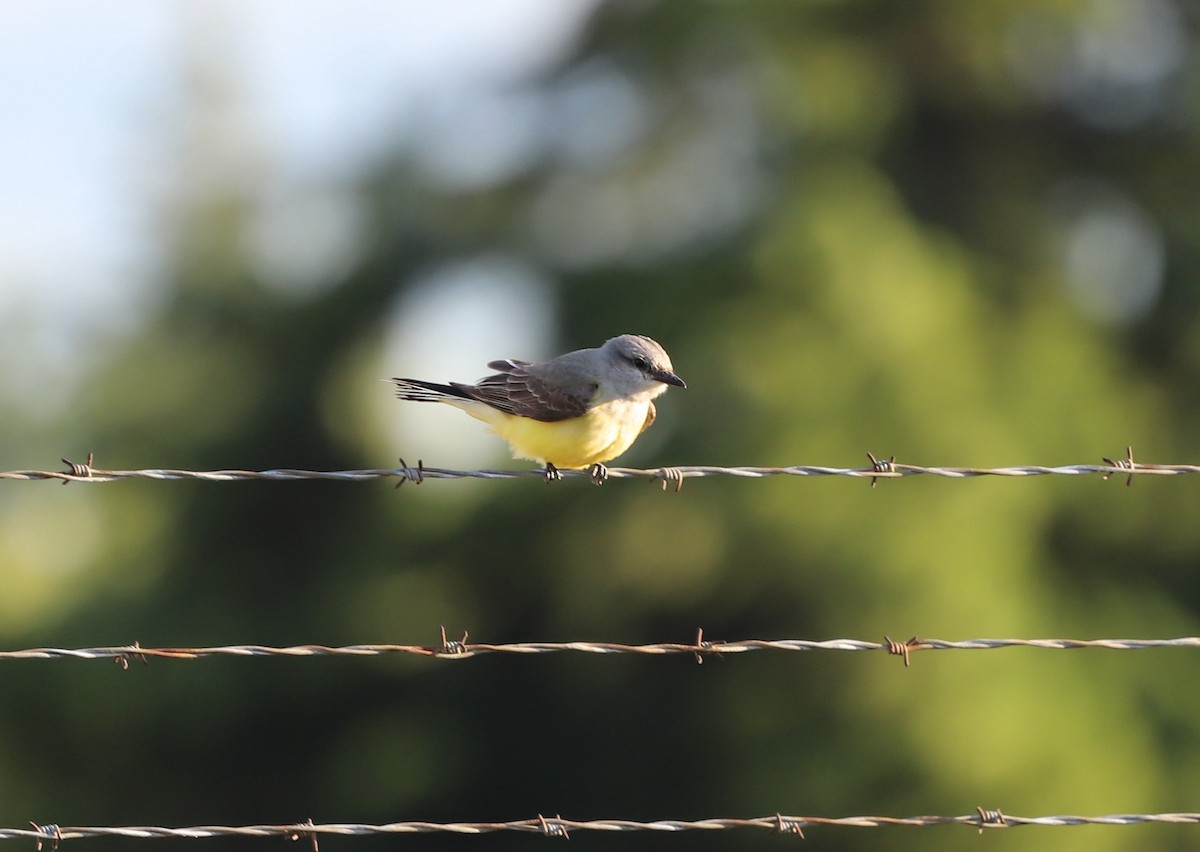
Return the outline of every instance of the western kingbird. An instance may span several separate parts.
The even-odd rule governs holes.
[[[543,362],[508,359],[489,362],[488,368],[499,371],[472,384],[457,383],[441,384],[414,379],[393,378],[399,399],[446,403],[489,425],[494,433],[507,440],[514,456],[544,463],[547,482],[559,478],[558,468],[590,468],[593,479],[599,485],[607,475],[603,463],[624,453],[657,416],[653,400],[670,386],[687,387],[674,372],[669,356],[657,342],[643,335],[626,334],[607,340],[601,347],[574,351]]]

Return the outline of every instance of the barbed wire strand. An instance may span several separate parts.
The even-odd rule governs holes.
[[[1123,639],[983,638],[958,641],[914,638],[901,642],[885,637],[882,642],[847,639],[815,640],[786,639],[770,640],[709,641],[698,631],[696,642],[637,644],[578,641],[561,642],[471,643],[465,633],[461,640],[446,640],[444,632],[441,644],[433,646],[392,644],[359,644],[339,646],[312,644],[277,646],[249,644],[202,647],[143,647],[140,643],[72,649],[45,647],[0,652],[0,660],[63,659],[108,659],[127,667],[131,660],[147,661],[152,658],[190,660],[211,657],[354,657],[409,655],[447,659],[465,659],[490,654],[541,654],[567,652],[646,655],[693,654],[699,663],[706,657],[761,651],[882,651],[903,657],[906,665],[912,652],[938,650],[991,650],[1016,647],[1058,650],[1098,648],[1113,650],[1140,650],[1160,648],[1200,648],[1200,636],[1159,639]]]
[[[0,840],[30,839],[56,847],[61,841],[93,837],[120,837],[137,839],[243,837],[280,837],[295,840],[309,837],[315,844],[318,836],[356,836],[421,833],[443,833],[474,835],[505,831],[535,833],[568,839],[572,831],[632,832],[637,831],[677,832],[697,830],[714,831],[752,828],[802,836],[804,829],[823,826],[834,827],[872,828],[893,826],[920,827],[963,824],[980,830],[1024,826],[1052,826],[1166,824],[1194,825],[1200,823],[1200,813],[1117,814],[1097,816],[1063,815],[1028,817],[1008,815],[998,810],[977,808],[975,813],[956,816],[915,816],[909,817],[863,816],[833,817],[776,815],[754,818],[717,818],[697,820],[657,820],[644,822],[620,819],[576,820],[546,816],[503,822],[439,822],[411,821],[376,824],[348,823],[305,823],[232,826],[208,825],[174,828],[150,826],[70,826],[31,823],[30,829],[0,828]]]
[[[1103,458],[1103,464],[1080,464],[1056,466],[1029,465],[992,468],[925,466],[897,462],[894,457],[883,459],[868,453],[870,466],[862,468],[843,468],[803,465],[780,467],[729,467],[694,465],[646,469],[606,467],[607,479],[642,478],[680,489],[684,479],[720,476],[732,476],[745,478],[839,476],[871,479],[873,486],[881,479],[926,475],[958,479],[987,476],[1018,477],[1049,475],[1126,475],[1126,484],[1131,483],[1134,475],[1176,475],[1200,473],[1200,464],[1152,464],[1133,461],[1132,448],[1127,448],[1126,458]],[[94,458],[90,453],[85,463],[62,460],[68,467],[65,471],[35,470],[0,471],[0,480],[51,480],[96,483],[130,479],[171,480],[199,480],[209,482],[323,480],[352,482],[392,478],[417,484],[430,479],[499,479],[547,478],[541,469],[516,470],[485,469],[463,470],[427,467],[420,460],[415,468],[408,466],[402,458],[398,468],[330,471],[291,469],[248,470],[226,469],[204,471],[163,468],[128,470],[111,470],[93,467]],[[589,470],[561,470],[562,477],[604,481]]]

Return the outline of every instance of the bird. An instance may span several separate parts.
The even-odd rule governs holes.
[[[401,400],[445,403],[489,425],[491,431],[506,440],[514,457],[542,463],[546,483],[561,479],[560,469],[589,469],[593,483],[602,484],[608,476],[604,463],[624,453],[657,418],[654,401],[671,386],[686,388],[662,346],[648,336],[624,333],[595,348],[579,349],[539,363],[512,358],[490,361],[487,368],[498,371],[471,384],[452,382],[444,384],[409,378],[391,378]]]

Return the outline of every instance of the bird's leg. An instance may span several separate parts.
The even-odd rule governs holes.
[[[608,473],[606,466],[601,463],[594,463],[589,470],[589,474],[593,483],[597,486],[601,486],[607,481]]]
[[[546,484],[562,480],[562,475],[556,467],[550,462],[546,462],[544,472],[544,480]]]

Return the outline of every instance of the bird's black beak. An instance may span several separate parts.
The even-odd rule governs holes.
[[[660,370],[653,373],[653,377],[663,383],[683,388],[686,388],[686,384],[682,379],[672,372],[664,370]]]

